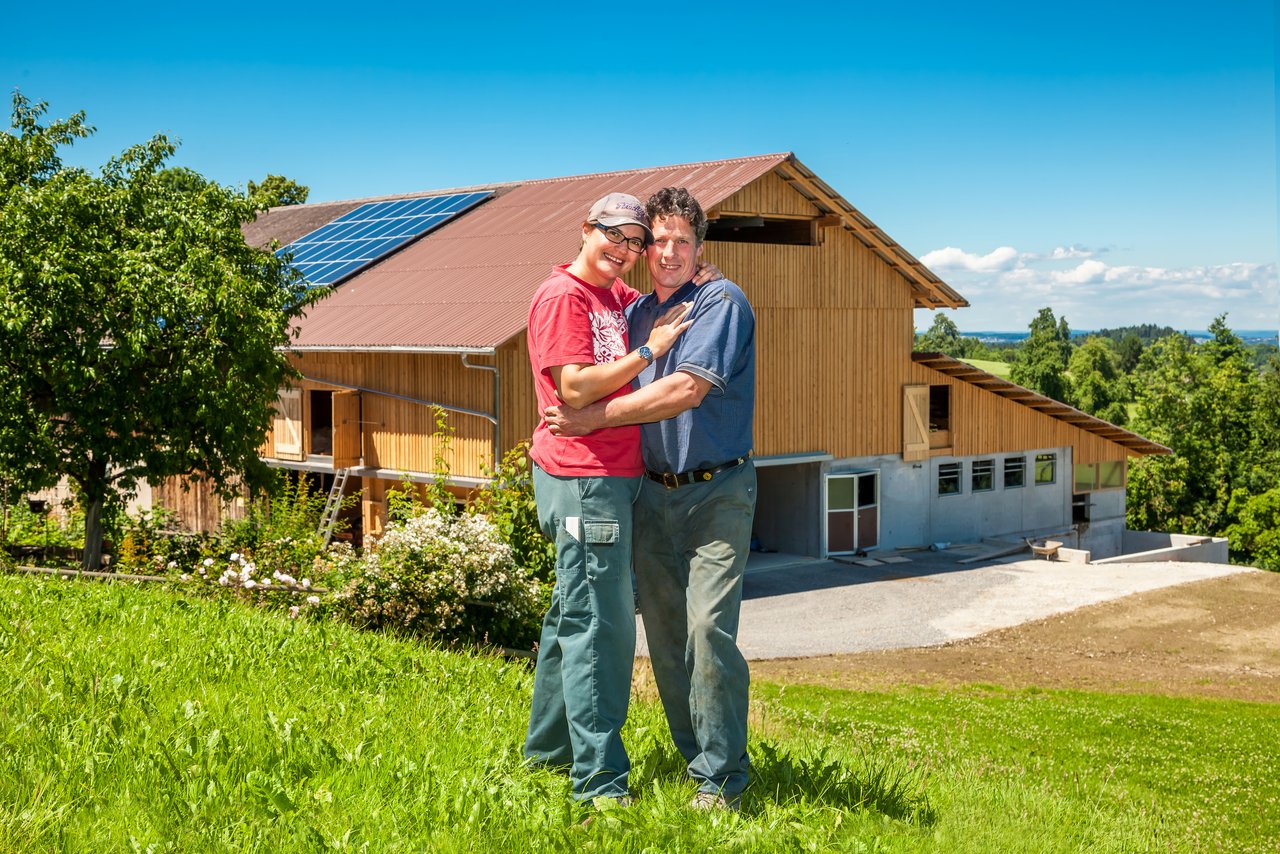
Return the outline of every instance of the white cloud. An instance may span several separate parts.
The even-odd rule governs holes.
[[[965,270],[977,272],[992,272],[1015,269],[1019,261],[1019,253],[1012,247],[1002,246],[985,255],[980,256],[954,247],[947,247],[929,252],[919,260],[932,270]]]
[[[1074,328],[1089,329],[1153,322],[1185,329],[1204,329],[1217,314],[1228,313],[1231,326],[1241,329],[1272,328],[1277,325],[1277,265],[1242,262],[1174,268],[1131,265],[1109,265],[1093,255],[1106,252],[1078,246],[1058,247],[1049,253],[1024,253],[1006,245],[983,256],[951,246],[928,253],[920,259],[969,300],[971,306],[955,318],[963,330],[1016,330],[1025,328],[1040,307],[1051,306],[1058,316],[1067,316]],[[1063,268],[1063,261],[1079,260],[1077,264]]]
[[[1091,258],[1095,254],[1094,250],[1075,244],[1068,247],[1060,246],[1055,248],[1047,257],[1054,260],[1082,258]]]

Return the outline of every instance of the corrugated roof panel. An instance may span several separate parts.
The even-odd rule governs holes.
[[[580,242],[578,228],[592,203],[610,191],[628,192],[642,198],[665,186],[685,186],[708,210],[790,156],[782,154],[754,158],[543,180],[518,185],[356,275],[307,312],[294,346],[301,348],[423,348],[493,349],[524,329],[533,292],[555,266],[575,258]]]

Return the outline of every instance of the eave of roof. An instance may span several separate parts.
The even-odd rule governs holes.
[[[795,189],[824,213],[839,216],[845,228],[883,261],[898,272],[911,284],[915,307],[932,309],[968,307],[969,302],[946,284],[922,263],[898,244],[863,214],[792,155],[774,170]]]
[[[912,361],[944,374],[963,381],[1091,433],[1098,435],[1141,455],[1171,454],[1171,449],[1135,433],[1003,379],[950,356],[938,353],[912,353]]]

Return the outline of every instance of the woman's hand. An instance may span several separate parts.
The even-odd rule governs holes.
[[[685,302],[672,307],[660,317],[651,331],[647,344],[656,358],[668,352],[675,341],[691,324],[693,320],[683,320],[692,307],[692,302]]]

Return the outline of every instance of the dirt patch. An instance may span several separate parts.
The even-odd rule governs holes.
[[[1280,573],[1248,572],[1142,593],[942,646],[807,658],[752,661],[752,678],[791,683],[814,683],[869,691],[904,685],[948,686],[977,683],[1013,688],[1036,687],[1280,702]]]

